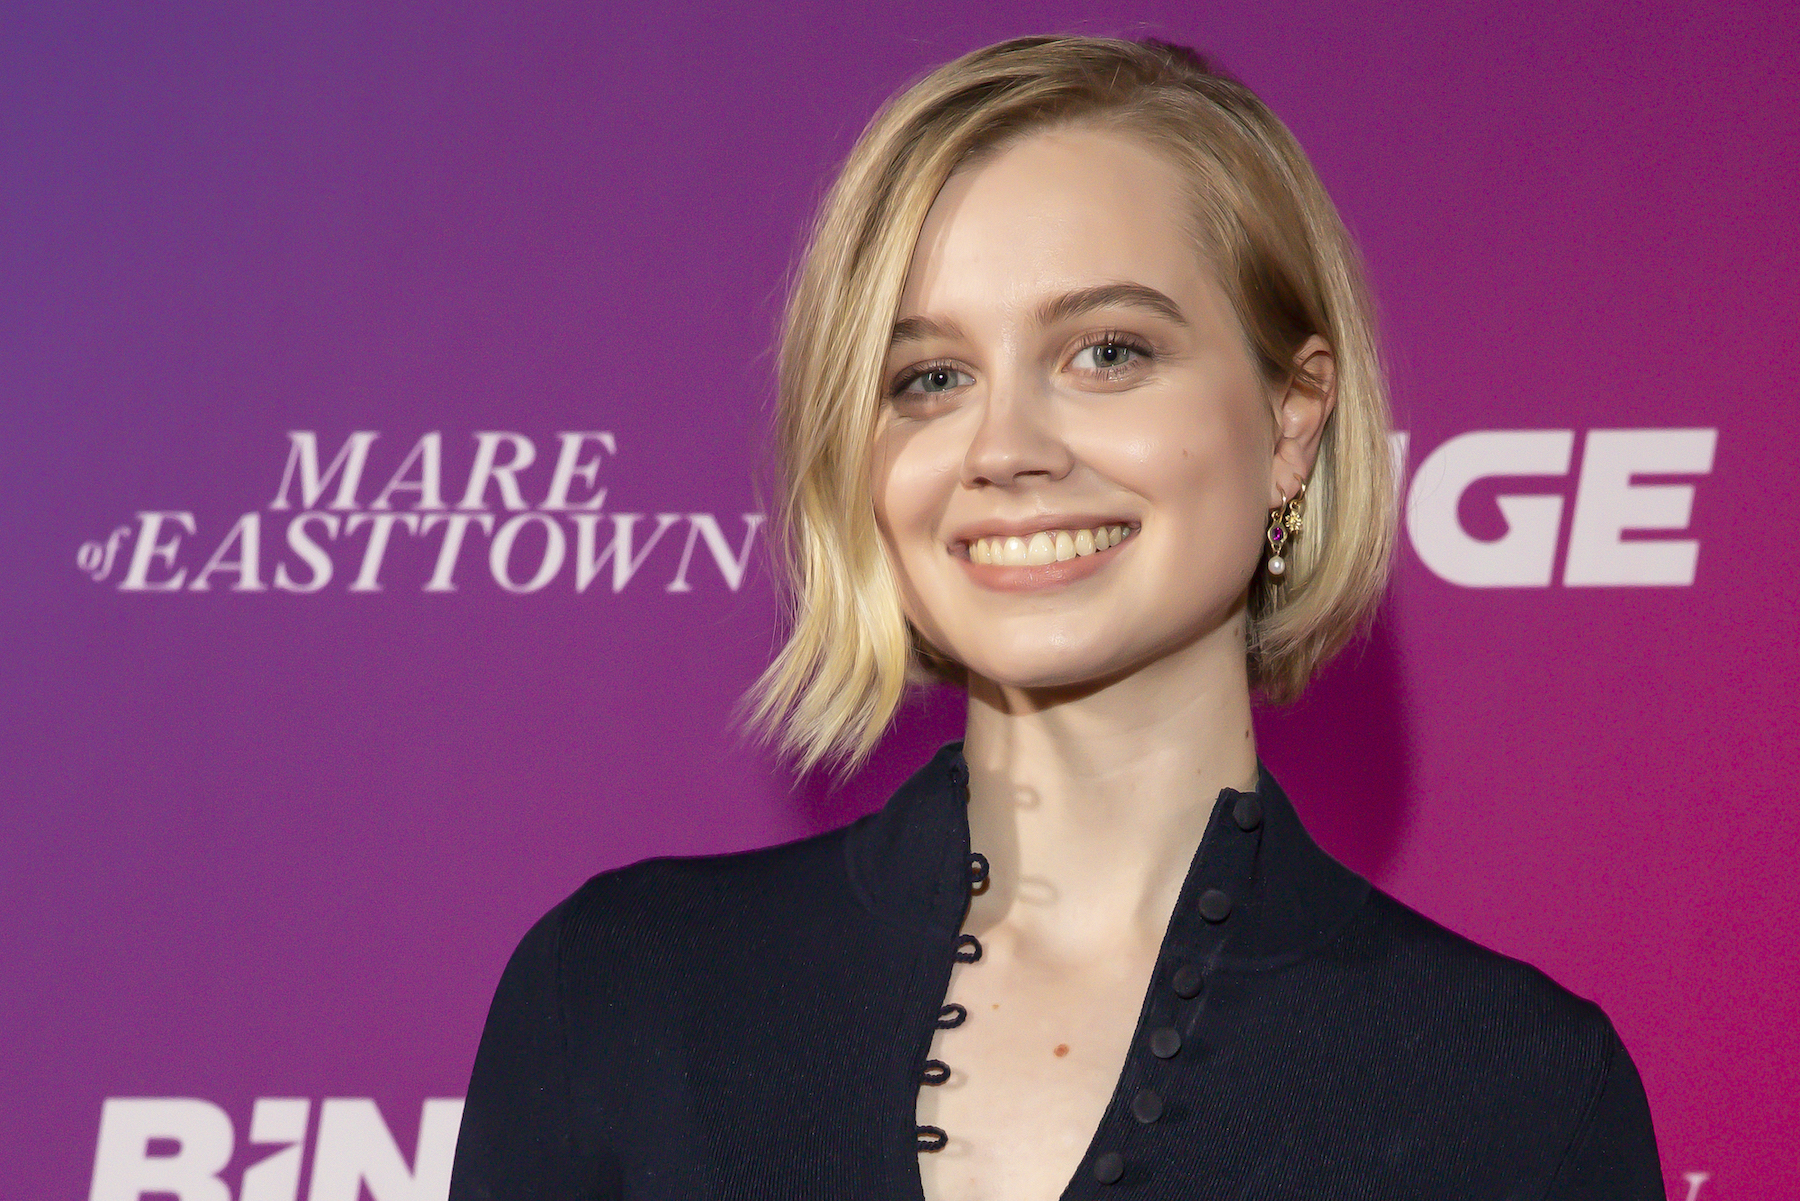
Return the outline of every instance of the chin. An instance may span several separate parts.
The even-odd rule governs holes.
[[[1215,638],[1232,625],[1232,617],[1244,606],[1245,595],[1184,615],[1139,611],[1128,621],[1123,614],[1087,615],[1080,622],[1022,622],[1011,628],[1004,622],[958,633],[951,656],[971,674],[1000,688],[1028,690],[1079,690],[1104,686],[1162,659],[1180,656]],[[1232,636],[1241,654],[1241,633]],[[1135,636],[1126,636],[1123,631],[1136,629]]]
[[[1133,658],[1123,648],[1061,645],[1045,640],[1029,646],[1020,646],[959,658],[970,673],[999,687],[1026,690],[1074,689],[1108,680],[1129,669]]]

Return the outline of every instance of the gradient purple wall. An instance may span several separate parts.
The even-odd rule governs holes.
[[[332,1098],[372,1098],[408,1164],[426,1098],[460,1096],[496,973],[527,924],[591,873],[648,855],[744,848],[830,827],[871,806],[961,719],[955,697],[926,697],[851,787],[794,781],[730,731],[730,706],[769,655],[774,614],[759,534],[736,589],[695,514],[712,515],[732,560],[760,503],[753,478],[783,276],[822,183],[880,97],[934,63],[1000,37],[1035,31],[1152,32],[1201,45],[1260,91],[1307,145],[1366,251],[1384,314],[1411,466],[1470,431],[1570,431],[1568,472],[1483,479],[1446,503],[1468,538],[1501,540],[1522,496],[1549,514],[1541,586],[1474,587],[1445,577],[1446,551],[1408,541],[1380,627],[1297,708],[1263,717],[1260,746],[1324,844],[1385,888],[1469,936],[1535,963],[1612,1014],[1645,1076],[1673,1198],[1786,1198],[1800,1193],[1796,679],[1793,350],[1800,285],[1800,24],[1784,4],[1626,5],[1140,4],[1127,25],[1113,4],[789,6],[752,15],[570,4],[371,7],[334,0],[307,6],[38,5],[0,16],[0,539],[9,569],[0,647],[0,937],[7,1067],[0,1074],[0,1195],[87,1197],[106,1098],[198,1098],[236,1132],[219,1197],[250,1201],[238,1172],[283,1144],[249,1145],[256,1098]],[[482,431],[518,431],[537,447],[523,499],[542,502],[562,431],[604,431],[602,540],[622,513],[680,515],[618,592],[609,563],[578,593],[571,516],[524,518],[509,569],[529,577],[556,521],[567,556],[548,586],[515,595],[494,582],[486,532],[471,528],[450,591],[427,591],[443,533],[395,529],[374,590],[358,590],[370,500],[422,434],[442,432],[446,503],[457,503]],[[327,460],[353,431],[374,431],[356,533],[311,525],[336,574],[313,594],[273,587],[275,563],[308,580],[275,500],[293,429],[315,431]],[[1584,484],[1595,521],[1663,527],[1615,537],[1698,543],[1691,583],[1579,585],[1571,534]],[[144,581],[197,573],[241,514],[259,514],[259,591],[234,567],[199,591],[122,590],[144,510],[191,513],[197,531]],[[1606,429],[1691,451],[1714,430],[1710,461],[1639,471],[1638,493],[1605,488]],[[375,1201],[428,1193],[371,1181]],[[315,1179],[310,1201],[356,1201]]]

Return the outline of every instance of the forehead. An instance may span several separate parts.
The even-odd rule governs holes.
[[[1045,296],[1099,283],[1127,281],[1148,285],[1182,301],[1207,283],[1207,269],[1191,233],[1191,209],[1181,176],[1165,156],[1131,133],[1097,126],[1074,126],[1037,132],[951,175],[932,205],[915,246],[901,304],[902,313],[1024,309]]]

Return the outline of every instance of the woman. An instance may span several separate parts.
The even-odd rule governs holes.
[[[943,748],[878,813],[819,837],[744,854],[649,861],[596,877],[527,934],[500,982],[469,1090],[451,1197],[1031,1199],[1089,1197],[1661,1198],[1650,1118],[1636,1071],[1604,1013],[1535,970],[1452,934],[1375,889],[1316,847],[1254,749],[1251,692],[1288,699],[1366,619],[1383,586],[1393,533],[1386,404],[1353,249],[1293,138],[1250,93],[1177,46],[1082,38],[1030,38],[999,44],[948,64],[889,103],[859,141],[829,197],[792,296],[783,346],[780,425],[797,601],[790,639],[761,684],[757,711],[803,763],[860,759],[880,736],[911,674],[955,679],[970,696],[966,741]]]

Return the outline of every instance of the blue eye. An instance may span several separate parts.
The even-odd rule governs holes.
[[[951,367],[940,366],[927,368],[914,375],[906,382],[901,391],[907,392],[933,394],[944,392],[973,383],[972,377]]]

